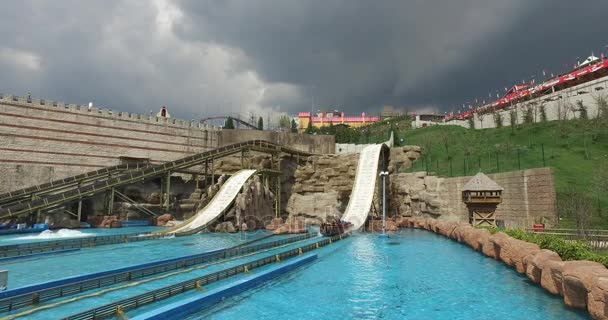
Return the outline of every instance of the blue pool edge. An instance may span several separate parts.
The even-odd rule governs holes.
[[[278,265],[271,268],[235,281],[211,290],[200,295],[193,297],[161,307],[129,319],[134,320],[152,320],[171,319],[188,316],[199,311],[203,308],[208,307],[225,299],[257,286],[262,283],[273,279],[311,262],[317,259],[317,254],[309,254]]]

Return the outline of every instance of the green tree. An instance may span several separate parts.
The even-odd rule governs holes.
[[[503,124],[503,121],[501,112],[497,110],[497,111],[494,112],[493,116],[496,127],[497,128],[502,128]]]
[[[517,111],[518,110],[514,109],[510,111],[510,123],[512,134],[514,134],[515,127],[516,127],[518,123],[517,119],[518,115],[517,116]]]
[[[298,128],[296,123],[294,119],[291,119],[291,131],[292,133],[296,133],[298,132]]]
[[[279,119],[279,127],[283,129],[289,129],[290,127],[290,120],[288,116],[286,115],[282,115]]]
[[[223,128],[226,129],[235,129],[234,123],[232,118],[230,117],[228,117],[225,122]]]
[[[260,130],[264,130],[264,126],[263,119],[261,116],[258,118],[257,125],[257,129]]]
[[[577,100],[576,104],[577,108],[577,111],[579,111],[579,119],[584,120],[588,120],[588,118],[587,107],[584,105],[582,100]]]
[[[539,108],[540,110],[541,122],[547,122],[547,117],[546,108],[544,104],[545,103],[542,103]]]
[[[314,133],[314,129],[312,125],[312,122],[308,122],[307,129],[306,127],[305,133],[308,134],[312,134]]]
[[[470,129],[475,129],[475,122],[473,117],[469,117],[468,120],[468,124]]]
[[[533,113],[534,111],[532,106],[527,106],[523,115],[523,122],[526,124],[532,124],[534,121],[534,115]]]

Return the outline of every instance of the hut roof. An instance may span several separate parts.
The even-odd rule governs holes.
[[[463,191],[503,191],[504,189],[491,179],[487,176],[481,172],[479,172],[464,185]]]

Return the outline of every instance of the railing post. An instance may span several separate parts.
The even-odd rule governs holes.
[[[543,167],[546,167],[545,156],[544,144],[541,144],[541,148],[542,156]]]
[[[518,170],[521,170],[521,166],[520,151],[519,146],[517,149],[517,154],[518,166]]]

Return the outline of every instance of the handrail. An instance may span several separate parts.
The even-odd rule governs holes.
[[[0,204],[4,204],[18,199],[27,198],[55,190],[61,187],[66,187],[73,186],[74,183],[77,183],[102,176],[125,170],[130,170],[148,166],[149,165],[135,164],[124,164],[104,168],[97,170],[88,172],[78,175],[56,180],[46,183],[12,191],[0,195]]]
[[[179,294],[202,287],[238,274],[247,272],[260,267],[273,263],[282,261],[319,248],[325,246],[349,236],[349,234],[344,234],[335,236],[297,248],[285,251],[278,254],[274,254],[252,261],[206,275],[154,290],[104,305],[73,315],[62,319],[67,320],[100,319],[117,315],[117,310],[126,311],[133,309],[155,302],[166,299]]]
[[[48,241],[34,242],[4,246],[0,246],[0,258],[21,256],[35,253],[50,252],[59,250],[88,247],[94,247],[103,245],[120,243],[125,242],[130,242],[162,238],[165,236],[148,233],[140,233],[100,236],[95,236],[67,239]]]
[[[237,153],[244,149],[248,149],[269,152],[278,153],[282,152],[297,155],[309,156],[311,153],[306,152],[287,147],[281,146],[271,142],[260,140],[252,140],[248,141],[229,145],[165,163],[140,169],[130,170],[109,179],[84,186],[58,194],[48,195],[39,199],[35,199],[29,202],[0,208],[0,219],[31,213],[43,209],[60,204],[92,196],[95,194],[107,191],[120,186],[156,177],[170,171],[191,167],[202,163],[207,160],[223,157]]]
[[[0,312],[5,312],[32,305],[58,298],[81,293],[88,290],[96,289],[122,282],[148,277],[153,275],[187,267],[226,259],[258,251],[306,240],[316,236],[317,235],[307,234],[259,244],[254,244],[246,245],[242,244],[228,248],[184,257],[173,258],[151,264],[147,263],[140,267],[135,266],[131,267],[118,269],[114,272],[110,271],[104,271],[101,276],[86,279],[74,281],[63,281],[58,285],[38,290],[33,290],[4,298],[0,299]],[[249,242],[250,243],[260,240],[259,239]]]

